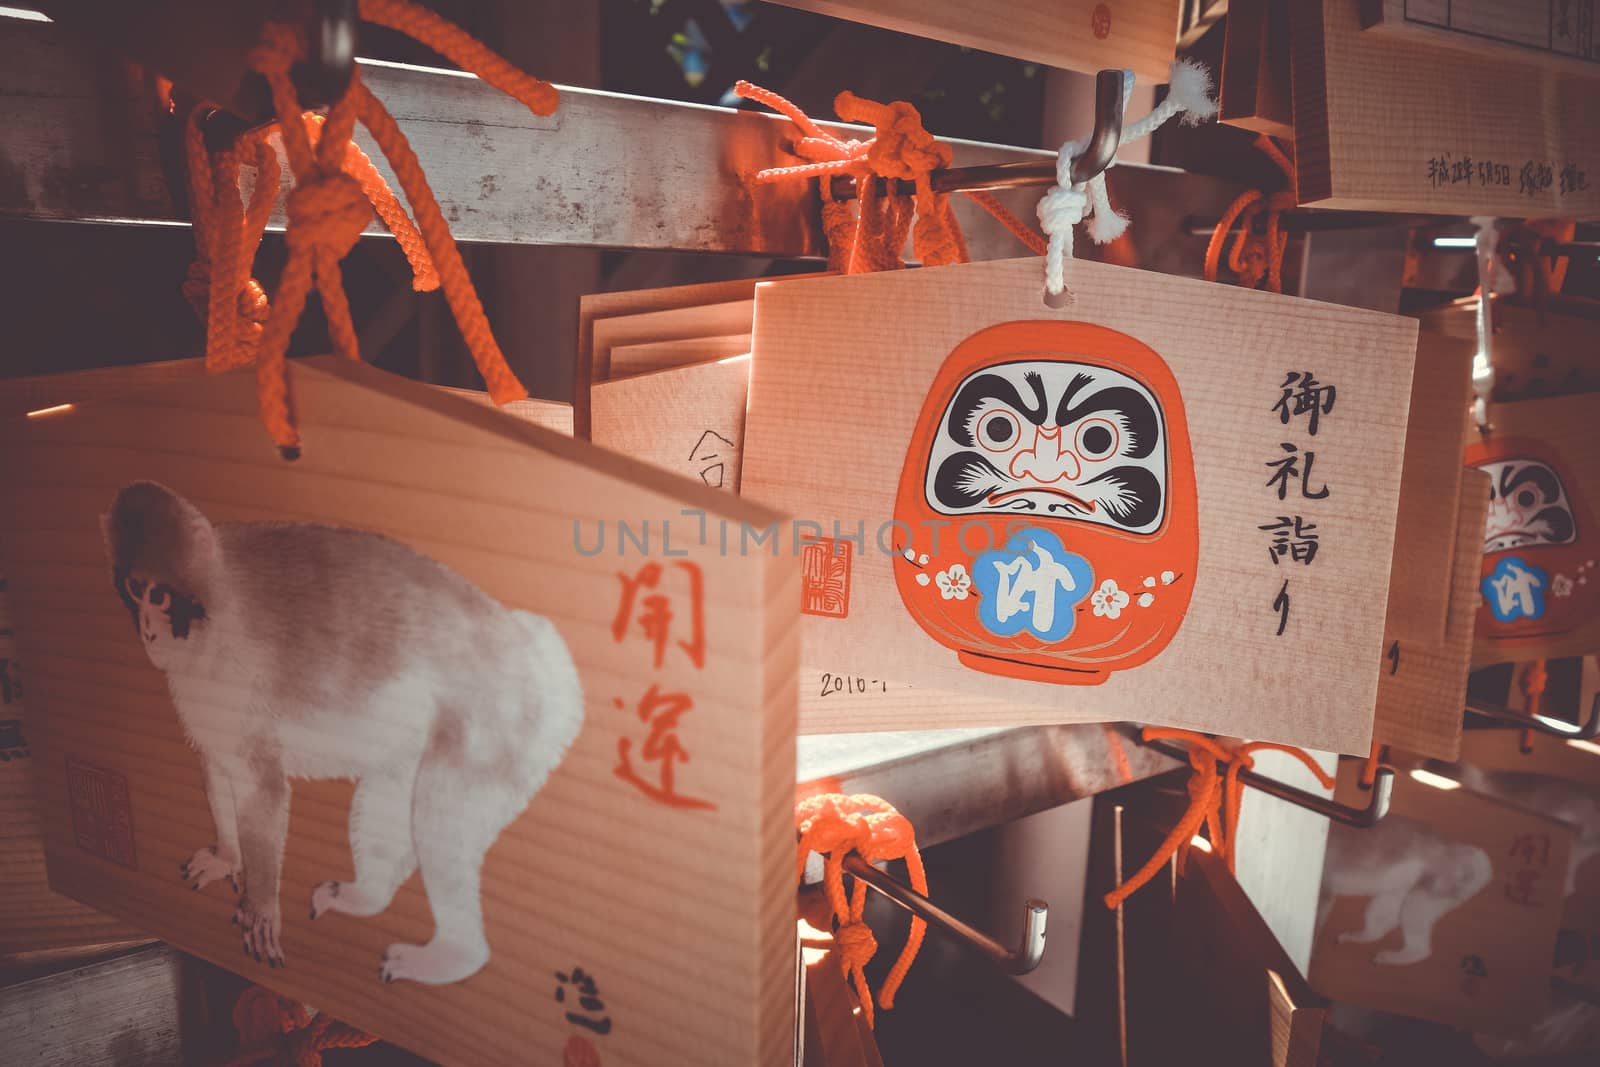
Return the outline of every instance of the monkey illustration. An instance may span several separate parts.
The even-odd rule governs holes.
[[[240,896],[234,917],[246,952],[277,967],[283,963],[279,893],[293,778],[356,780],[348,824],[355,879],[320,882],[309,895],[312,920],[331,911],[368,917],[385,911],[400,886],[419,868],[436,927],[427,944],[390,944],[381,961],[379,977],[442,985],[468,978],[489,961],[480,900],[480,873],[487,849],[547,781],[580,731],[584,709],[578,672],[562,638],[547,618],[505,608],[458,574],[395,541],[371,532],[302,523],[213,523],[177,494],[151,481],[124,486],[103,522],[115,585],[151,662],[166,674],[179,720],[200,758],[217,838],[183,865],[182,876],[197,890],[227,878]]]
[[[1374,965],[1401,966],[1425,960],[1432,954],[1432,932],[1440,919],[1472,898],[1489,884],[1493,875],[1492,861],[1482,848],[1448,839],[1426,824],[1391,814],[1372,828],[1359,829],[1336,824],[1330,828],[1317,926],[1321,931],[1338,896],[1369,897],[1362,929],[1341,932],[1338,943],[1374,944],[1398,929],[1403,937],[1400,947],[1377,951],[1371,959]]]

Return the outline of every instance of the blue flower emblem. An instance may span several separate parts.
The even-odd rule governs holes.
[[[1481,588],[1482,594],[1494,617],[1502,623],[1524,618],[1540,619],[1545,612],[1545,593],[1549,585],[1547,572],[1518,557],[1502,557],[1491,574],[1482,579]]]
[[[974,562],[971,575],[981,595],[978,617],[982,626],[995,636],[1011,637],[1026,629],[1043,641],[1055,643],[1069,636],[1075,625],[1074,606],[1093,591],[1093,570],[1088,560],[1065,549],[1057,534],[1042,528],[1027,528],[1016,533],[1003,548],[984,552]]]

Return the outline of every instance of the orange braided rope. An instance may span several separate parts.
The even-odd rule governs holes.
[[[797,845],[797,882],[803,877],[807,859],[813,850],[824,855],[824,887],[839,927],[834,936],[844,975],[852,980],[869,1028],[874,1025],[873,1001],[863,969],[878,947],[871,931],[862,920],[868,886],[858,878],[848,899],[843,886],[843,860],[852,850],[869,862],[904,858],[913,889],[926,896],[928,891],[927,879],[911,824],[886,801],[871,795],[824,794],[803,800],[796,805]],[[907,943],[885,980],[877,1001],[884,1010],[892,1010],[895,994],[918,953],[927,929],[924,920],[913,917]]]
[[[1526,714],[1530,719],[1540,713],[1543,695],[1547,687],[1548,673],[1545,658],[1529,662],[1522,670],[1519,677],[1519,685],[1525,698]],[[1536,731],[1530,727],[1523,730],[1520,742],[1520,750],[1525,753],[1531,752]]]
[[[1253,189],[1241,193],[1223,213],[1208,244],[1204,261],[1204,276],[1209,282],[1217,280],[1223,248],[1236,220],[1240,227],[1228,255],[1228,267],[1236,274],[1241,287],[1256,288],[1265,278],[1269,292],[1282,292],[1282,265],[1288,236],[1280,230],[1281,213],[1297,205],[1294,165],[1269,137],[1259,134],[1254,144],[1280,168],[1289,184],[1287,189],[1269,194]],[[1257,235],[1254,228],[1255,218],[1265,211],[1265,234]]]
[[[1388,758],[1388,747],[1374,740],[1360,777],[1360,784],[1363,789],[1369,789],[1374,785],[1380,764]]]
[[[301,1005],[259,986],[251,986],[242,992],[232,1011],[233,1022],[240,1035],[239,1050],[225,1067],[251,1067],[258,1064],[271,1064],[286,1067],[322,1067],[322,1052],[330,1049],[366,1047],[377,1042],[378,1037],[320,1013],[313,1016]]]
[[[807,163],[763,169],[754,178],[760,183],[818,177],[822,202],[822,221],[829,251],[829,269],[841,273],[858,273],[903,267],[900,255],[909,230],[917,258],[930,267],[969,260],[965,241],[945,193],[935,193],[930,182],[932,171],[950,166],[951,148],[935,139],[922,126],[920,113],[908,102],[881,104],[844,91],[835,98],[835,109],[841,120],[872,125],[876,134],[870,141],[843,140],[828,132],[782,95],[741,80],[734,87],[735,94],[762,104],[790,119],[801,135],[791,149]],[[1046,242],[988,192],[966,193],[1037,254],[1043,252]],[[856,179],[857,203],[854,212],[848,202],[833,199],[830,179],[843,173]],[[897,180],[910,180],[916,188],[910,199],[894,192]],[[873,178],[885,178],[888,191],[880,193]]]
[[[1207,736],[1182,729],[1147,727],[1140,734],[1144,740],[1167,739],[1185,741],[1193,773],[1188,784],[1190,806],[1144,866],[1103,898],[1108,908],[1115,909],[1156,875],[1175,854],[1182,869],[1193,840],[1203,824],[1207,830],[1207,838],[1214,852],[1224,861],[1231,872],[1235,869],[1237,827],[1244,785],[1240,775],[1244,769],[1254,769],[1253,752],[1280,751],[1298,758],[1325,788],[1334,788],[1335,782],[1309,754],[1298,748],[1269,742],[1249,742],[1228,750]],[[1219,772],[1218,763],[1226,765],[1226,772]]]
[[[496,404],[527,396],[495,341],[481,304],[417,157],[392,117],[362,83],[357,68],[344,95],[324,118],[302,112],[288,72],[306,54],[302,34],[293,26],[267,24],[249,63],[267,79],[294,185],[286,203],[288,257],[271,307],[248,272],[277,188],[275,156],[270,183],[260,176],[247,218],[236,200],[238,152],[254,146],[263,177],[267,172],[258,130],[218,157],[215,167],[206,160],[196,121],[186,141],[194,192],[197,258],[184,292],[195,302],[207,291],[207,363],[213,370],[255,362],[261,419],[286,459],[298,456],[299,438],[290,409],[285,372],[286,347],[313,285],[320,294],[333,347],[349,358],[360,358],[339,264],[371,220],[374,207],[396,237],[413,268],[415,289],[442,288],[466,344]],[[407,34],[543,115],[559,103],[555,87],[524,73],[449,22],[406,0],[361,0],[363,19]],[[414,226],[371,161],[350,139],[357,119],[368,128],[393,169],[417,219]]]

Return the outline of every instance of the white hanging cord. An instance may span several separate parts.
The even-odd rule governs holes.
[[[1124,234],[1130,219],[1113,209],[1107,196],[1103,171],[1084,182],[1071,181],[1072,163],[1087,148],[1088,138],[1066,142],[1058,153],[1057,184],[1038,203],[1037,214],[1048,241],[1046,256],[1046,292],[1051,296],[1059,296],[1065,291],[1064,262],[1072,256],[1074,226],[1086,221],[1089,238],[1102,245]],[[1216,114],[1210,75],[1202,66],[1181,58],[1171,65],[1168,96],[1146,116],[1123,128],[1120,145],[1129,144],[1152,133],[1172,117],[1181,115],[1184,123],[1193,125]],[[1131,93],[1133,74],[1124,72],[1124,102]]]
[[[1471,220],[1476,226],[1475,253],[1479,287],[1479,301],[1476,310],[1476,326],[1477,346],[1472,365],[1472,385],[1474,394],[1473,413],[1479,432],[1487,436],[1491,429],[1488,417],[1488,407],[1494,384],[1494,368],[1492,358],[1492,341],[1491,298],[1494,285],[1494,260],[1497,242],[1497,232],[1494,218],[1475,217]]]

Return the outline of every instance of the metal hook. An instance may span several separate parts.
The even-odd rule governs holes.
[[[1379,767],[1376,772],[1366,808],[1355,808],[1292,786],[1249,769],[1241,769],[1238,779],[1246,785],[1342,824],[1357,828],[1369,828],[1379,822],[1388,812],[1393,789],[1394,771],[1388,767]],[[1183,763],[1189,763],[1189,748],[1161,739],[1141,741],[1144,745]]]
[[[853,851],[843,859],[843,869],[909,912],[957,937],[990,958],[1007,974],[1026,975],[1039,965],[1044,952],[1049,904],[1031,897],[1025,903],[1023,930],[1019,947],[1012,951],[946,911],[921,894],[871,864]]]
[[[332,103],[341,98],[350,82],[354,68],[358,26],[357,0],[316,0],[312,29],[308,36],[308,58],[303,67],[295,72],[296,85],[302,94],[302,103],[312,107]]]
[[[1530,716],[1502,705],[1467,703],[1464,708],[1469,713],[1516,725],[1525,729],[1531,729],[1545,735],[1566,740],[1591,740],[1600,735],[1600,692],[1592,703],[1587,721],[1580,725],[1540,714]]]
[[[1069,175],[1074,183],[1088,181],[1105,170],[1111,163],[1121,139],[1125,101],[1125,76],[1122,70],[1107,69],[1098,72],[1096,79],[1095,124],[1085,149],[1073,161]],[[1056,184],[1058,177],[1056,160],[1044,160],[933,170],[929,183],[935,193],[1005,189]],[[856,197],[855,179],[849,175],[836,175],[830,181],[831,197],[836,200],[847,200]],[[897,193],[908,196],[915,191],[914,183],[902,179],[897,182]],[[877,179],[879,191],[887,191],[882,179]]]

